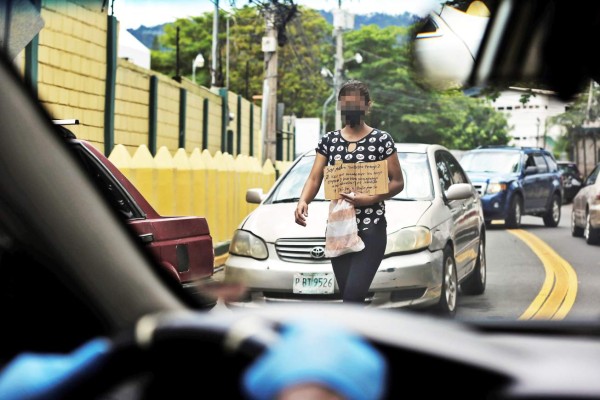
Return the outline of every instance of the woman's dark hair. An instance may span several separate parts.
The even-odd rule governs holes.
[[[343,84],[338,94],[338,101],[343,96],[347,95],[352,92],[359,92],[359,95],[365,97],[365,104],[369,104],[370,100],[371,102],[368,86],[364,83],[357,80],[349,80]]]

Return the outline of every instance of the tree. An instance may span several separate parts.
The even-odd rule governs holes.
[[[331,27],[317,11],[300,6],[298,15],[288,23],[286,29],[287,43],[283,46],[278,47],[278,101],[285,103],[286,114],[294,114],[299,117],[320,115],[321,107],[331,90],[319,73],[321,68],[333,55],[333,45],[331,37]],[[248,98],[262,93],[264,74],[264,54],[262,50],[262,38],[265,34],[265,20],[256,7],[247,5],[241,8],[235,9],[230,18],[229,40],[230,44],[229,61],[229,89]],[[165,28],[165,33],[159,41],[168,51],[152,51],[152,68],[169,76],[175,76],[176,25],[180,27],[180,55],[181,75],[191,77],[192,73],[192,62],[198,53],[202,53],[207,61],[203,68],[196,71],[197,83],[206,86],[210,86],[211,77],[210,73],[212,48],[212,27],[213,13],[208,12],[200,16],[187,19],[179,19]],[[219,74],[225,82],[226,40],[226,14],[222,11],[219,15]]]
[[[411,30],[416,28],[388,27],[381,29],[373,24],[354,31],[348,32],[345,36],[345,49],[349,55],[359,51],[363,56],[363,63],[359,65],[350,65],[346,76],[361,80],[368,84],[374,104],[369,119],[370,124],[388,130],[397,141],[436,143],[455,149],[467,149],[486,144],[504,144],[508,142],[508,125],[504,116],[493,108],[485,97],[475,98],[467,96],[458,90],[439,92],[430,90],[420,83],[412,62],[411,42],[407,38],[411,37]]]
[[[397,141],[438,143],[454,149],[466,149],[482,144],[503,144],[508,142],[506,118],[491,107],[488,99],[468,97],[459,91],[438,92],[427,90],[413,70],[411,39],[417,28],[416,24],[409,27],[367,25],[344,34],[345,60],[358,52],[364,57],[361,64],[350,61],[346,64],[345,79],[355,78],[368,83],[374,104],[368,119],[370,124],[389,131]],[[332,82],[328,82],[319,74],[322,67],[334,68],[332,27],[316,10],[300,7],[297,15],[287,23],[285,30],[286,44],[278,47],[278,101],[284,103],[286,115],[294,114],[298,117],[321,117],[323,104],[333,91]],[[246,6],[235,10],[230,17],[229,89],[248,97],[262,93],[265,70],[261,42],[265,32],[265,20],[256,6]],[[196,72],[198,84],[210,86],[212,12],[197,17],[179,20],[167,26],[159,44],[168,51],[153,51],[152,67],[170,76],[175,76],[175,50],[176,26],[180,26],[180,74],[191,77],[192,61],[200,51],[207,61],[204,68]],[[225,77],[224,65],[226,58],[226,14],[219,15],[219,76]],[[328,126],[333,126],[335,102],[331,102],[328,115]]]
[[[566,111],[549,119],[549,123],[553,125],[562,125],[565,129],[565,133],[559,138],[555,147],[554,152],[559,154],[563,152],[568,153],[572,159],[574,151],[574,137],[577,131],[582,129],[586,121],[597,121],[600,117],[600,109],[597,104],[600,104],[600,90],[595,83],[592,87],[591,99],[590,100],[589,86],[586,91],[575,96],[570,105],[566,107]],[[587,104],[591,100],[590,106]]]
[[[166,75],[174,77],[176,74],[176,28],[180,27],[179,42],[180,64],[180,75],[192,78],[192,63],[198,53],[202,53],[204,57],[207,61],[204,67],[196,70],[196,78],[198,83],[206,86],[210,86],[211,79],[210,68],[212,64],[211,54],[212,42],[212,13],[205,13],[203,15],[186,19],[180,18],[173,23],[165,25],[165,33],[158,39],[162,50],[152,50],[151,55],[151,65],[153,69]],[[225,42],[225,35],[223,32],[225,25],[224,13],[219,14],[219,41]]]

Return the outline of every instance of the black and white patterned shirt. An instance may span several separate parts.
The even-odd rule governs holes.
[[[396,152],[395,144],[393,139],[389,133],[378,129],[373,129],[369,134],[357,141],[348,141],[343,138],[339,130],[327,132],[320,140],[315,150],[327,158],[329,165],[334,165],[336,161],[342,160],[345,163],[374,162],[384,160]],[[375,204],[361,207],[356,207],[356,211],[358,230],[365,230],[374,224],[385,223],[385,203],[382,201]],[[352,143],[356,143],[356,147],[353,152],[348,151],[348,145]]]

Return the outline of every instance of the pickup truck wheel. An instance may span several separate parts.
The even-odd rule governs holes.
[[[554,194],[553,196],[551,208],[547,212],[543,217],[544,225],[548,227],[554,227],[558,226],[560,220],[561,214],[561,202],[559,194]]]
[[[591,226],[591,219],[589,211],[589,209],[586,214],[586,222],[584,230],[584,236],[586,240],[587,244],[596,244],[600,243],[600,229],[596,229]]]
[[[506,219],[506,227],[510,229],[514,229],[519,228],[521,223],[522,209],[522,203],[523,205],[522,199],[520,195],[514,195],[511,200],[507,218]]]

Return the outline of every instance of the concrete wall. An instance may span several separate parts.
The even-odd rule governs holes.
[[[100,149],[104,150],[104,116],[106,85],[107,8],[101,12],[99,3],[88,3],[83,0],[75,0],[66,3],[49,0],[42,0],[41,15],[46,24],[39,34],[38,84],[40,100],[54,119],[80,119],[80,125],[71,127],[77,136],[91,142]],[[222,98],[208,89],[197,85],[186,79],[180,83],[169,77],[136,65],[124,59],[118,59],[116,76],[114,128],[114,144],[122,144],[132,153],[139,145],[148,144],[149,132],[149,84],[151,75],[158,78],[157,111],[157,148],[165,146],[171,151],[177,150],[179,142],[180,89],[184,88],[187,92],[185,115],[186,126],[185,137],[185,150],[189,155],[196,148],[203,149],[203,109],[204,99],[208,99],[208,139],[207,148],[211,154],[221,150],[222,108]],[[250,130],[253,128],[254,156],[262,159],[261,136],[261,111],[259,105],[254,105],[254,124],[250,127],[250,101],[242,98],[242,116],[235,115],[242,120],[242,154],[249,154],[250,146],[249,142]],[[228,97],[230,111],[237,114],[237,94],[229,92]],[[228,124],[236,140],[237,121]],[[19,54],[16,63],[23,66],[23,54]],[[234,142],[234,153],[238,145]]]

